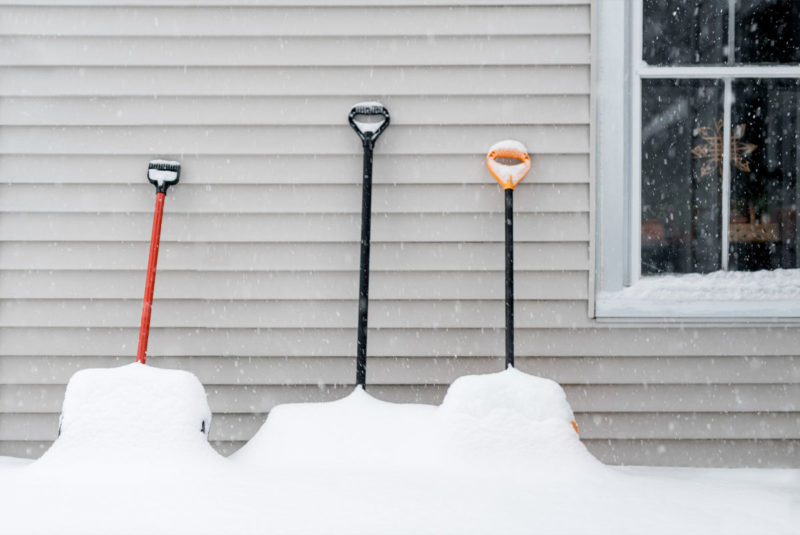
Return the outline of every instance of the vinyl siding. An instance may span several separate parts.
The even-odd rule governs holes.
[[[79,368],[125,364],[134,360],[152,214],[153,188],[143,180],[149,158],[178,158],[184,167],[180,185],[170,190],[166,205],[149,350],[151,365],[191,370],[204,382],[214,415],[210,438],[221,452],[232,452],[252,436],[276,403],[337,399],[353,388],[360,218],[361,145],[345,120],[351,103],[377,97],[392,111],[392,123],[376,147],[368,377],[371,394],[385,400],[437,403],[457,376],[499,370],[503,351],[503,197],[483,165],[487,148],[498,140],[514,136],[528,144],[535,166],[515,196],[517,360],[519,368],[563,383],[589,449],[607,462],[694,465],[797,466],[796,448],[800,445],[800,373],[796,355],[800,333],[794,324],[598,322],[591,318],[594,271],[594,222],[591,5],[588,0],[450,2],[349,0],[340,2],[129,0],[123,2],[53,1],[0,3],[0,454],[38,457],[54,438],[66,381]]]

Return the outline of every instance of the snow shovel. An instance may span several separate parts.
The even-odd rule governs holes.
[[[137,362],[145,365],[155,280],[157,260],[159,247],[164,205],[166,194],[169,186],[179,183],[180,163],[173,161],[155,160],[149,162],[147,178],[156,188],[156,198],[148,265],[137,355]]]
[[[390,116],[388,111],[380,102],[359,102],[352,107],[349,114],[349,123],[361,139],[364,151],[363,160],[362,208],[360,263],[358,318],[356,373],[356,385],[366,389],[366,359],[368,312],[368,300],[370,245],[371,203],[373,151],[375,142],[390,123]]]
[[[513,268],[513,192],[516,185],[520,183],[531,168],[531,161],[524,144],[514,140],[505,140],[497,143],[491,147],[487,156],[487,166],[490,172],[505,191],[505,328],[506,332],[505,347],[506,356],[505,361],[506,368],[514,367],[514,309]]]

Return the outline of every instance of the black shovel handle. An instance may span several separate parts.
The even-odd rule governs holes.
[[[388,110],[381,103],[360,103],[353,106],[350,111],[348,119],[351,126],[356,132],[364,144],[370,143],[374,143],[381,134],[388,126],[390,122],[390,115]],[[376,130],[362,130],[355,119],[357,115],[374,116],[383,115],[384,119],[379,125]]]
[[[369,276],[371,229],[371,205],[373,152],[375,141],[390,123],[389,111],[381,103],[371,102],[363,102],[355,105],[351,108],[349,115],[349,122],[362,141],[364,151],[363,158],[362,193],[362,210],[360,252],[359,289],[357,344],[356,367],[356,385],[366,389],[367,334],[368,326]],[[360,115],[372,116],[379,115],[385,119],[381,122],[368,123],[375,128],[367,130],[362,130],[356,117]]]

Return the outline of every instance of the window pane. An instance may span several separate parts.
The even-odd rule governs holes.
[[[728,27],[728,0],[714,0],[699,2],[695,0],[643,0],[643,60],[650,65],[722,64],[727,61]]]
[[[733,82],[735,101],[732,113],[732,158],[730,251],[729,266],[730,270],[754,270],[798,267],[798,198],[797,178],[800,171],[800,111],[800,80],[763,79],[759,80],[746,79]]]
[[[723,84],[717,80],[642,80],[642,203],[641,270],[643,275],[670,272],[708,272],[721,269],[721,140],[716,137],[721,135]]]
[[[735,15],[735,59],[737,63],[780,63],[784,64],[800,62],[800,0],[737,0]]]

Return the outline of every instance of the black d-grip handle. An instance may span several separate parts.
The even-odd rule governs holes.
[[[162,193],[166,194],[168,187],[179,182],[180,170],[180,163],[175,161],[156,160],[149,162],[147,177],[150,183],[156,187],[157,193]]]
[[[356,104],[351,108],[348,119],[351,126],[356,132],[364,143],[375,141],[388,126],[390,122],[390,115],[387,109],[380,102],[362,102]],[[365,116],[383,116],[384,120],[380,122],[363,122],[355,120],[358,115]]]

